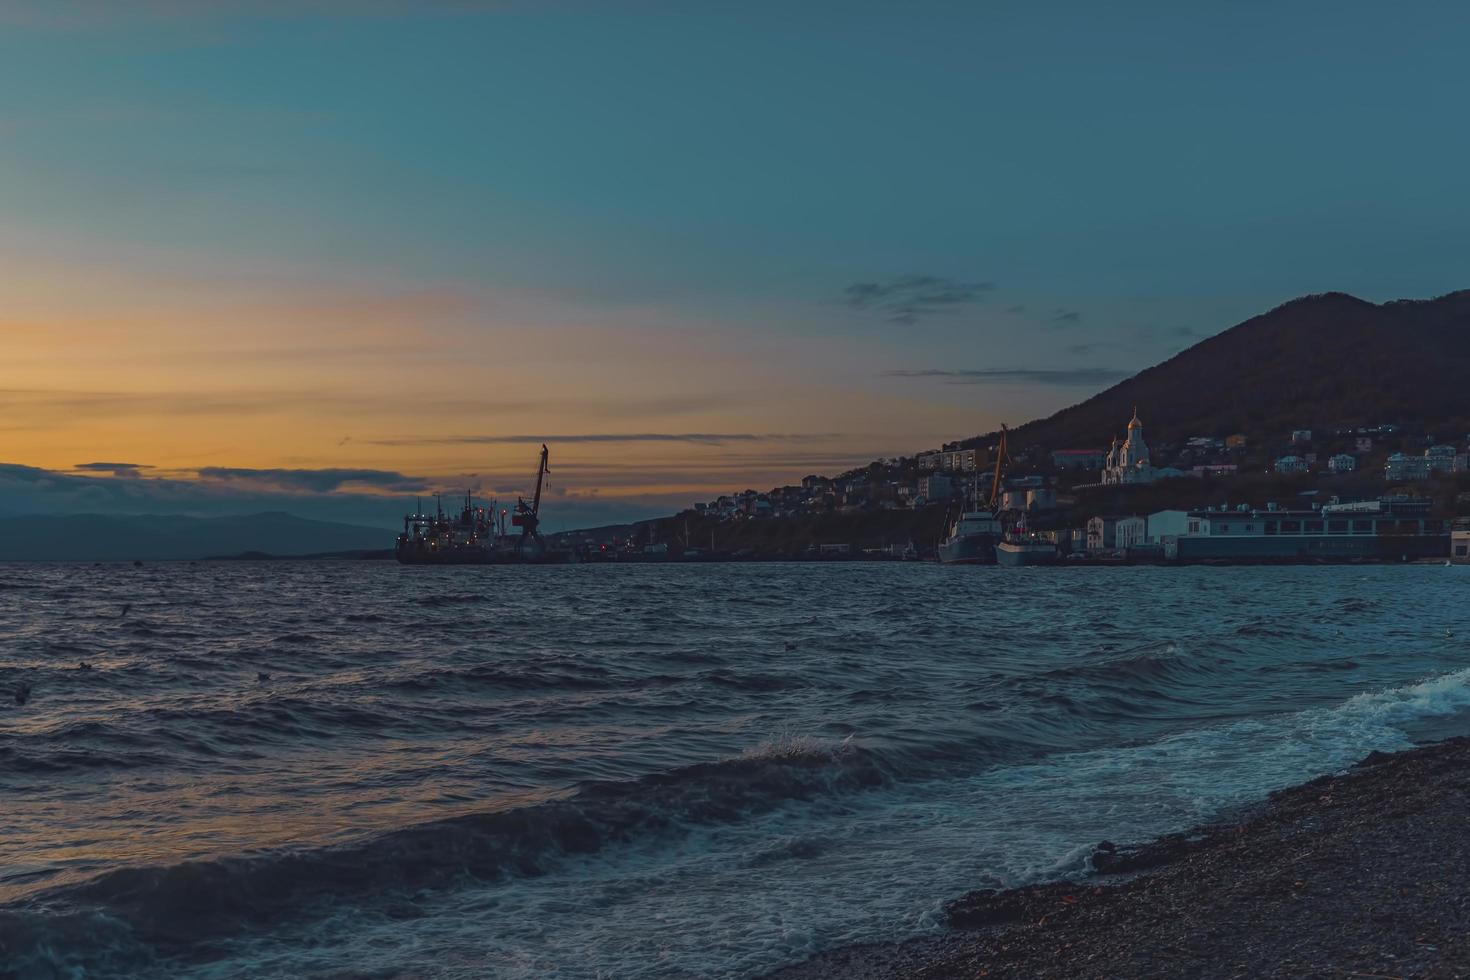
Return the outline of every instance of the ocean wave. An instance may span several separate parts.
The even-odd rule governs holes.
[[[766,672],[744,671],[727,668],[718,668],[701,673],[697,680],[722,687],[740,691],[761,693],[795,689],[808,686],[808,680],[796,674],[783,672]]]
[[[611,680],[608,669],[592,664],[558,668],[529,667],[518,669],[488,665],[479,665],[463,668],[435,668],[422,671],[412,676],[397,678],[380,685],[387,689],[407,691],[426,691],[467,687],[505,690],[518,692],[550,690],[587,690],[629,685],[640,682],[639,678]]]
[[[1199,677],[1213,673],[1225,663],[1222,659],[1207,655],[1186,653],[1178,643],[1172,641],[1125,652],[1121,655],[1085,663],[1068,665],[1046,671],[1039,676],[1058,680],[1095,681],[1111,684],[1131,680],[1152,682],[1162,679]]]
[[[565,859],[656,834],[678,834],[687,826],[734,822],[790,802],[873,788],[891,781],[890,767],[880,754],[843,741],[779,735],[737,756],[626,781],[587,782],[570,795],[527,806],[436,821],[337,846],[110,871],[88,881],[41,891],[26,902],[26,909],[49,908],[67,916],[100,915],[127,926],[131,938],[166,956],[249,926],[266,926],[287,916],[310,915],[314,901],[329,903],[444,888],[466,877],[481,881],[545,874]],[[19,955],[38,955],[33,940]]]

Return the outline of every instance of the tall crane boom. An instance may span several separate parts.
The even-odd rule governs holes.
[[[512,524],[521,528],[521,537],[517,545],[518,551],[523,551],[528,540],[533,541],[538,548],[543,544],[539,530],[539,508],[545,477],[549,472],[549,452],[547,445],[542,444],[535,489],[532,502],[528,505],[523,498],[518,498],[515,512],[512,516]]]
[[[532,505],[532,513],[539,517],[539,505],[542,493],[544,477],[549,471],[549,449],[544,443],[541,448],[541,452],[536,485]]]
[[[1001,495],[1003,464],[1008,460],[1007,439],[1008,430],[1002,423],[1000,440],[996,452],[996,461],[990,505],[993,510],[999,509]]]

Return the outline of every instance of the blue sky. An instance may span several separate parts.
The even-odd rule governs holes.
[[[921,448],[1060,408],[1207,335],[1299,294],[1338,289],[1379,301],[1462,289],[1470,251],[1470,128],[1465,127],[1467,8],[1452,4],[1256,3],[1156,4],[443,2],[0,2],[0,262],[0,329],[28,330],[36,357],[0,376],[28,432],[0,462],[54,469],[118,457],[187,478],[204,466],[386,469],[450,482],[467,472],[524,472],[515,446],[461,458],[405,450],[405,416],[441,435],[782,435],[738,457],[695,440],[671,457],[666,443],[568,443],[566,476],[610,513],[646,513],[707,491],[799,479],[801,452],[827,466]],[[192,436],[190,402],[204,385],[253,398],[300,397],[299,418],[275,417],[214,440]],[[89,391],[160,399],[129,426],[58,419],[56,406]],[[99,354],[69,379],[50,373],[47,340]],[[352,410],[353,432],[310,424],[378,392],[381,408]],[[431,379],[480,403],[450,410],[428,395]],[[192,387],[178,359],[215,354]],[[311,405],[305,391],[329,392],[338,402]]]

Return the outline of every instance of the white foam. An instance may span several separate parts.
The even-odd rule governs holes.
[[[977,886],[1001,887],[1083,873],[1090,848],[1101,840],[1135,841],[1187,827],[1288,784],[1341,769],[1372,751],[1407,747],[1404,724],[1470,708],[1469,668],[1397,688],[1362,693],[1333,706],[1197,729],[1144,744],[1060,755],[1031,764],[992,769],[971,779],[942,781],[793,805],[739,824],[691,828],[681,838],[646,840],[587,858],[542,878],[460,890],[425,905],[426,917],[405,922],[374,918],[353,909],[310,927],[310,936],[286,934],[239,946],[239,955],[200,972],[212,976],[325,972],[348,962],[357,970],[394,969],[443,977],[546,976],[562,978],[752,976],[834,945],[909,934],[938,926],[942,901]],[[820,836],[826,846],[801,850],[789,860],[749,860],[770,853],[772,839]],[[783,737],[756,751],[760,755],[832,750],[832,745]]]

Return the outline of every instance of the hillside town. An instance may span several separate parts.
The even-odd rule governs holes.
[[[982,507],[1004,516],[1032,537],[1053,544],[1060,559],[1080,563],[1408,560],[1447,559],[1470,562],[1470,435],[1452,437],[1387,423],[1315,431],[1304,427],[1260,437],[1243,433],[1203,434],[1151,445],[1137,410],[1107,447],[1019,446],[1009,449],[999,469],[999,492],[992,502],[998,449],[993,438],[950,444],[907,457],[885,458],[835,476],[807,475],[800,483],[760,491],[745,489],[696,503],[681,516],[597,544],[654,558],[686,552],[697,558],[735,550],[743,557],[832,558],[933,558],[946,528],[960,510]]]

